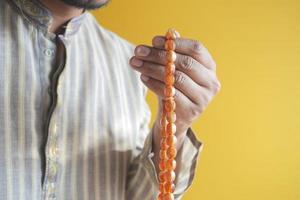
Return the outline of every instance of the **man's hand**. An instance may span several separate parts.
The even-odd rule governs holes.
[[[176,90],[174,98],[176,103],[176,107],[175,111],[176,115],[176,119],[175,123],[177,128],[175,135],[176,134],[178,141],[176,147],[177,151],[181,147],[188,129],[192,124],[201,114],[219,90],[221,86],[216,74],[216,64],[209,52],[202,44],[195,40],[179,38],[175,39],[176,46],[175,51],[177,55],[175,63],[176,68],[175,75],[175,81],[174,86]],[[130,59],[130,63],[133,68],[141,73],[141,79],[146,86],[158,96],[159,104],[158,114],[154,126],[153,147],[154,155],[153,160],[155,164],[157,172],[159,172],[158,166],[159,160],[160,138],[160,119],[163,108],[164,88],[164,82],[166,59],[166,52],[164,49],[165,37],[161,36],[157,36],[152,39],[153,47],[142,45],[138,45],[135,50],[135,55]],[[176,171],[180,169],[177,166]]]
[[[199,117],[216,94],[220,89],[221,85],[216,75],[216,66],[215,62],[206,48],[196,40],[177,38],[175,41],[176,47],[175,51],[177,55],[175,63],[176,67],[174,88],[176,88],[175,97],[176,107],[175,111],[176,115],[176,125],[177,129],[176,133],[177,137],[181,137],[191,125],[194,120]],[[142,73],[141,78],[144,84],[158,96],[159,102],[159,110],[157,120],[155,121],[156,127],[159,126],[159,122],[162,111],[162,100],[164,96],[164,73],[166,62],[166,52],[164,49],[165,37],[161,36],[157,36],[152,39],[153,47],[142,45],[138,45],[135,50],[135,55],[130,59],[130,63],[133,68]]]

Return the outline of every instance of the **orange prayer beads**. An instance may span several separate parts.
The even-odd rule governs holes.
[[[174,100],[175,91],[174,84],[175,79],[174,76],[175,71],[175,67],[174,63],[176,59],[176,55],[175,51],[176,45],[174,40],[180,36],[177,31],[173,29],[169,29],[165,35],[166,41],[164,46],[166,51],[167,63],[165,67],[165,83],[163,108],[163,112],[161,118],[160,124],[161,128],[161,139],[159,157],[159,188],[159,192],[157,200],[174,200],[174,196],[173,193],[175,188],[174,181],[176,177],[175,173],[176,163],[175,159],[177,154],[176,145],[177,139],[175,135],[176,129],[175,121],[176,117],[175,110],[176,104]]]

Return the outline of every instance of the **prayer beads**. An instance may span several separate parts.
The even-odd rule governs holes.
[[[159,192],[157,200],[174,200],[174,197],[173,193],[175,188],[174,181],[176,177],[175,171],[176,165],[176,160],[175,160],[177,153],[176,147],[177,139],[175,135],[176,129],[175,121],[176,117],[175,110],[176,104],[174,100],[175,91],[174,84],[175,80],[174,76],[175,70],[175,65],[176,55],[175,51],[176,45],[174,40],[180,36],[177,31],[173,29],[169,29],[165,35],[166,41],[164,46],[166,51],[166,58],[167,62],[165,68],[165,82],[163,106],[163,110],[160,122],[161,130],[161,139],[159,157],[159,188]]]

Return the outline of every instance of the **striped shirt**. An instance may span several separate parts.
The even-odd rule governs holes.
[[[152,130],[149,126],[151,114],[145,99],[147,90],[139,78],[140,74],[132,69],[127,62],[133,54],[134,45],[99,25],[93,16],[87,11],[67,23],[62,34],[55,34],[48,31],[52,20],[50,12],[37,0],[0,0],[0,141],[0,200],[36,200],[45,199],[76,200],[154,200],[158,193],[158,178],[152,158]],[[180,199],[193,181],[199,153],[202,149],[202,145],[190,128],[178,153],[178,163],[179,171],[175,183],[175,199]]]

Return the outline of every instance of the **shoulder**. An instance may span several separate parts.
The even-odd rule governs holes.
[[[86,20],[83,27],[86,31],[93,31],[94,33],[94,38],[95,42],[99,42],[105,45],[106,48],[109,48],[106,50],[111,50],[115,53],[121,54],[125,56],[132,56],[134,49],[135,45],[132,43],[123,38],[117,34],[102,26],[95,18],[91,13],[87,12],[86,15]]]
[[[93,37],[92,39],[94,44],[93,44],[105,49],[106,58],[114,61],[110,63],[119,63],[113,67],[118,68],[119,76],[127,76],[123,79],[126,80],[126,85],[129,84],[133,87],[135,92],[142,96],[144,96],[147,91],[147,89],[140,80],[140,73],[132,69],[129,63],[129,59],[134,55],[134,51],[135,45],[123,38],[121,36],[102,26],[91,13],[87,12],[85,22],[82,28],[84,32],[93,32]]]

